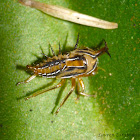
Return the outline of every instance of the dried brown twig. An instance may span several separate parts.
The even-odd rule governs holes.
[[[49,15],[65,20],[80,24],[88,26],[96,27],[104,29],[113,29],[118,28],[118,24],[116,23],[110,22],[103,20],[90,16],[83,14],[77,12],[69,9],[58,6],[52,5],[47,4],[38,2],[39,1],[29,0],[19,0],[20,3],[26,6],[27,6],[38,9],[39,10]]]

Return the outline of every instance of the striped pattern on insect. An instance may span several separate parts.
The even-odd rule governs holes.
[[[27,83],[34,79],[36,76],[40,76],[48,78],[52,78],[61,79],[60,83],[53,87],[49,89],[41,90],[43,91],[36,92],[25,99],[27,100],[38,95],[43,93],[60,87],[64,84],[65,80],[69,78],[71,80],[72,84],[71,88],[69,92],[60,105],[60,106],[55,113],[57,114],[62,106],[71,94],[75,88],[76,86],[76,79],[78,83],[78,93],[79,95],[88,96],[92,96],[94,95],[89,95],[84,93],[85,86],[81,77],[85,77],[89,76],[94,75],[97,70],[98,58],[101,54],[105,53],[105,52],[110,56],[106,42],[105,43],[105,47],[99,50],[95,50],[97,51],[88,48],[84,49],[79,49],[77,48],[79,39],[79,34],[77,40],[77,41],[73,51],[70,52],[70,53],[62,55],[60,47],[60,44],[59,47],[59,54],[57,57],[54,53],[53,49],[51,48],[52,49],[53,57],[47,57],[45,54],[46,58],[44,61],[34,66],[27,65],[27,69],[35,73],[26,80],[21,82],[18,82],[17,85],[18,85],[22,83]],[[80,85],[82,89],[81,92],[79,89],[81,88],[79,87]]]

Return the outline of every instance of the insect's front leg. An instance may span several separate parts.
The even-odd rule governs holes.
[[[30,96],[24,99],[26,100],[31,99],[29,98],[35,97],[39,95],[45,93],[43,92],[48,92],[49,91],[60,87],[64,84],[65,80],[66,79],[63,79],[59,82],[60,83],[55,86],[49,89],[45,89],[34,93]]]
[[[21,84],[30,82],[32,80],[37,76],[35,74],[29,77],[29,78],[24,81],[19,82],[16,84],[17,86]]]
[[[83,80],[81,78],[78,78],[78,81],[79,81],[81,87],[82,87],[82,91],[78,91],[78,94],[83,95],[83,96],[94,97],[94,95],[89,95],[89,94],[87,94],[84,91],[85,90],[85,86]],[[78,90],[79,90],[79,87],[78,87]],[[78,85],[79,86],[79,85]]]

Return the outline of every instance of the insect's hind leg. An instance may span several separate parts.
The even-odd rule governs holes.
[[[72,78],[71,81],[72,81],[72,85],[71,89],[67,95],[61,103],[60,106],[55,113],[56,115],[58,113],[60,109],[66,101],[73,91],[75,89],[76,83],[74,78]]]
[[[81,88],[82,86],[82,91],[77,91],[79,92],[77,93],[84,96],[93,97],[95,96],[93,95],[92,95],[84,93],[85,88],[83,80],[80,78],[78,78],[78,80],[80,84]],[[77,89],[79,90],[79,88]],[[79,85],[78,84],[78,86],[79,86]]]
[[[24,81],[19,82],[16,84],[17,86],[21,84],[30,82],[32,80],[37,76],[35,74],[29,77],[29,78]]]
[[[66,79],[63,79],[59,82],[60,83],[55,86],[51,88],[42,90],[43,91],[36,92],[30,96],[24,99],[26,100],[31,99],[29,98],[35,97],[39,95],[45,93],[43,92],[48,92],[49,91],[60,87],[64,84],[65,80]]]

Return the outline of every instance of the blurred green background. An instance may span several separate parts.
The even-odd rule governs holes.
[[[63,139],[77,139],[118,140],[138,140],[140,135],[139,130],[139,114],[140,110],[138,106],[139,100],[138,100],[140,88],[139,75],[139,65],[140,55],[139,51],[140,41],[139,31],[140,27],[140,1],[136,0],[120,0],[116,1],[112,0],[89,0],[85,1],[81,0],[38,0],[38,1],[50,4],[58,5],[86,14],[102,19],[118,23],[119,25],[118,29],[112,30],[107,30],[79,25],[51,17],[35,9],[23,6],[16,1],[18,0],[0,0],[0,70],[0,108],[0,140],[24,140],[22,139],[30,140]],[[47,86],[48,87],[57,84],[60,80],[54,81],[51,79],[37,77],[29,83],[21,85],[17,87],[15,83],[24,80],[30,76],[24,69],[28,63],[30,64],[42,57],[41,53],[49,54],[49,43],[51,44],[56,53],[58,53],[58,45],[60,41],[64,53],[72,49],[75,44],[78,32],[80,35],[79,47],[86,46],[92,48],[96,47],[104,38],[108,44],[109,50],[112,57],[111,59],[105,54],[99,58],[99,66],[106,71],[100,70],[95,76],[91,77],[83,78],[86,88],[86,93],[91,94],[95,94],[96,98],[81,97],[77,102],[75,92],[71,95],[65,104],[61,109],[57,116],[51,113],[51,112],[55,110],[68,92],[72,83],[68,80],[62,88],[51,91],[26,101],[22,98],[28,94]]]

